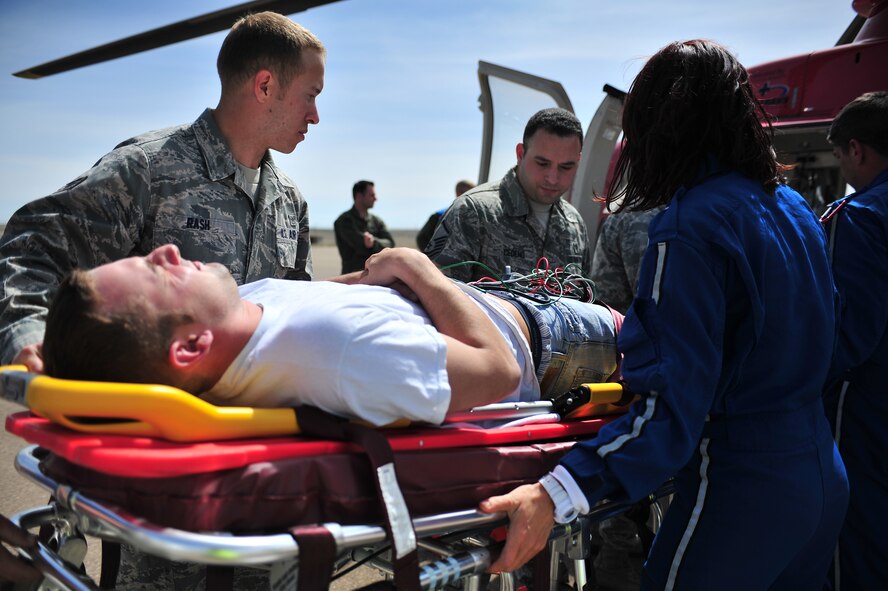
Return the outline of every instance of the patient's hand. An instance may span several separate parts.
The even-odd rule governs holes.
[[[35,373],[43,373],[44,365],[42,355],[42,343],[30,345],[23,348],[15,357],[12,362],[13,365],[23,365],[27,366],[28,370]]]
[[[425,263],[430,263],[427,257],[414,249],[406,248],[389,248],[370,256],[365,263],[365,267],[359,283],[372,285],[389,286],[394,287],[395,282],[400,282],[412,289],[411,280],[421,269],[423,263],[421,259],[425,259]]]
[[[389,288],[393,289],[406,299],[407,299],[413,302],[419,302],[419,299],[415,292],[408,286],[404,283],[400,281],[396,281],[388,285]]]

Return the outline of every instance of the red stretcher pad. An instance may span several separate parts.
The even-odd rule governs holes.
[[[6,430],[49,451],[40,467],[51,479],[69,486],[95,500],[105,502],[159,525],[194,531],[225,531],[233,533],[270,533],[301,524],[331,522],[346,524],[376,523],[382,519],[369,461],[354,444],[289,437],[194,443],[176,443],[152,438],[77,433],[24,411],[7,417]],[[394,453],[397,474],[407,505],[414,517],[472,508],[489,495],[503,494],[518,485],[533,482],[553,468],[578,439],[591,438],[612,416],[573,421],[496,429],[458,428],[415,428],[391,430],[386,434]]]

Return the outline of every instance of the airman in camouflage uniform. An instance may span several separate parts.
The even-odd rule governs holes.
[[[304,138],[309,126],[319,121],[315,100],[323,87],[326,49],[312,33],[280,14],[262,12],[238,20],[224,41],[217,62],[223,92],[216,110],[206,110],[193,124],[152,132],[123,142],[84,174],[55,193],[24,206],[10,219],[0,244],[0,363],[26,362],[32,370],[43,370],[35,345],[42,342],[47,306],[59,282],[73,267],[88,268],[129,256],[146,254],[159,245],[173,242],[187,259],[225,264],[239,284],[267,277],[310,280],[312,272],[307,205],[296,186],[273,163],[269,149],[290,153]],[[206,588],[204,566],[171,562],[125,546],[116,588],[152,591]],[[269,588],[268,572],[239,567],[234,574],[236,590]],[[259,170],[258,187],[242,168]]]
[[[290,153],[319,119],[315,99],[323,88],[325,47],[312,33],[282,15],[266,12],[240,19],[223,43],[217,64],[223,91],[217,108],[204,112],[194,124],[146,134],[122,143],[81,176],[52,195],[23,206],[11,219],[0,242],[0,363],[25,362],[33,371],[43,369],[36,347],[42,339],[46,309],[57,283],[74,267],[90,268],[126,256],[146,254],[161,243],[174,242],[189,259],[224,263],[240,283],[271,276],[310,280],[312,274],[307,206],[295,185],[273,164],[268,149]],[[258,170],[258,180],[246,178],[248,169]]]
[[[256,207],[244,187],[245,180],[208,109],[192,124],[149,133],[124,142],[89,170],[52,195],[25,205],[11,217],[0,243],[0,276],[3,280],[0,304],[0,341],[3,363],[7,363],[25,346],[42,341],[45,315],[54,287],[75,267],[90,268],[128,256],[144,255],[163,243],[177,244],[186,259],[219,263],[228,267],[239,284],[267,277],[311,280],[311,259],[307,204],[296,186],[276,167],[269,153],[264,157]]]
[[[540,257],[547,257],[550,269],[574,263],[587,273],[591,265],[591,251],[586,226],[577,210],[561,198],[571,185],[575,176],[582,146],[582,128],[574,115],[562,109],[545,109],[532,116],[525,129],[523,141],[516,146],[518,164],[499,181],[486,183],[470,190],[456,200],[444,214],[425,252],[450,277],[469,282],[491,274],[480,265],[447,266],[468,261],[478,261],[489,267],[498,276],[502,276],[507,265],[514,272],[525,274],[535,271]]]
[[[648,227],[653,217],[662,211],[662,207],[651,210],[636,212],[625,211],[607,216],[602,224],[592,262],[590,278],[594,280],[596,288],[596,297],[622,313],[626,313],[634,297],[640,263],[648,243]]]
[[[426,251],[432,260],[442,267],[464,261],[480,261],[501,276],[506,266],[510,266],[513,272],[529,273],[536,269],[540,257],[546,257],[552,269],[574,263],[584,270],[591,266],[587,229],[578,211],[562,199],[552,207],[547,230],[531,213],[525,195],[513,168],[502,180],[480,185],[458,198],[444,214]],[[473,281],[490,274],[479,265],[462,265],[443,270],[451,277],[466,282]]]

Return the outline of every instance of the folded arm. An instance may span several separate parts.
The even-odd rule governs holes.
[[[384,250],[368,259],[361,283],[396,287],[400,283],[413,293],[447,343],[447,369],[451,390],[450,410],[460,410],[497,401],[514,391],[520,380],[521,371],[513,354],[499,331],[483,311],[449,279],[443,275],[425,255],[413,249],[396,248]]]

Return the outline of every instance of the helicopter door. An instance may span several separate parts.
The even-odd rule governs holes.
[[[479,60],[478,72],[481,94],[479,100],[479,107],[483,114],[483,132],[479,183],[487,182],[491,178],[500,178],[516,164],[515,145],[520,142],[528,119],[535,113],[544,108],[559,107],[574,112],[566,92],[560,83]]]
[[[606,95],[592,119],[586,131],[579,170],[572,186],[569,200],[577,209],[585,221],[593,254],[597,243],[598,232],[605,215],[603,198],[609,192],[619,188],[611,186],[611,176],[614,170],[618,144],[622,130],[621,125],[623,104],[626,93],[606,84],[603,89]]]

